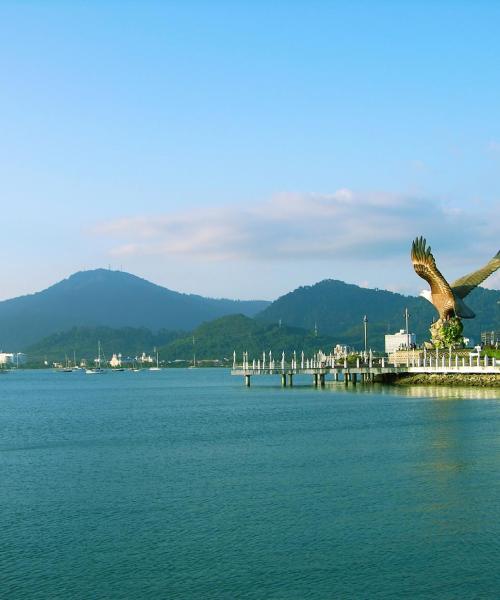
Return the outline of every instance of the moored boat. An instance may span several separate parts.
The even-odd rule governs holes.
[[[87,368],[85,371],[86,374],[102,374],[106,372],[106,370],[101,367],[102,362],[101,353],[101,344],[99,340],[98,345],[98,357],[95,361],[95,362],[97,366],[93,368]]]

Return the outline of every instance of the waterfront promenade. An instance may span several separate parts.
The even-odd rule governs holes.
[[[386,357],[376,358],[371,355],[365,360],[358,358],[353,362],[345,358],[337,359],[332,356],[319,353],[309,359],[302,354],[298,362],[296,352],[288,362],[283,354],[278,362],[264,353],[259,359],[249,360],[247,353],[243,354],[241,363],[237,365],[235,355],[231,375],[243,377],[245,385],[249,387],[253,376],[279,376],[283,387],[292,386],[296,375],[307,375],[312,377],[312,382],[315,387],[324,387],[328,381],[342,381],[345,385],[361,383],[369,384],[388,376],[427,374],[500,375],[500,362],[494,358],[475,356],[471,354],[467,357],[447,352],[434,351],[419,355],[408,353],[406,364],[390,364]]]

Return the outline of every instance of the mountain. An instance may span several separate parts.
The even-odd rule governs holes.
[[[26,348],[29,364],[38,364],[46,360],[50,363],[55,362],[63,362],[66,356],[71,362],[75,356],[78,363],[83,358],[92,360],[96,356],[98,341],[102,343],[102,351],[108,361],[113,353],[134,357],[145,352],[153,355],[153,349],[167,344],[181,335],[179,332],[161,330],[155,333],[145,328],[134,328],[128,327],[117,329],[106,327],[75,327],[67,331],[53,334]]]
[[[260,322],[240,314],[226,316],[201,325],[189,334],[162,330],[155,334],[146,329],[126,328],[115,329],[107,327],[80,327],[64,332],[51,335],[26,348],[30,364],[39,366],[45,359],[49,362],[63,362],[66,356],[71,362],[75,354],[78,363],[83,357],[91,361],[96,355],[98,340],[102,345],[103,352],[108,361],[113,353],[134,357],[144,352],[152,354],[154,346],[158,348],[161,360],[173,361],[177,359],[191,361],[195,351],[197,359],[231,359],[235,350],[240,360],[243,351],[248,351],[251,359],[260,357],[263,351],[272,351],[277,359],[284,350],[289,356],[293,350],[304,351],[310,356],[319,349],[329,350],[333,342],[333,338],[326,336],[316,336],[311,332],[298,328]]]
[[[79,272],[41,292],[0,302],[0,349],[18,351],[51,334],[82,326],[105,326],[115,328],[127,327],[146,328],[156,332],[161,329],[178,330],[190,330],[202,323],[225,315],[241,313],[251,317],[266,307],[270,303],[265,301],[243,301],[207,298],[197,295],[184,294],[170,290],[128,273],[101,269]]]
[[[305,344],[309,348],[326,347],[326,342],[346,344],[359,348],[363,348],[363,315],[368,316],[368,345],[376,351],[384,348],[384,334],[395,332],[405,327],[404,311],[407,306],[410,313],[410,329],[417,334],[418,343],[429,338],[428,327],[438,313],[426,299],[374,289],[367,289],[335,280],[325,280],[311,286],[301,287],[281,297],[274,302],[212,299],[175,292],[127,273],[100,269],[77,273],[42,292],[0,302],[0,348],[12,351],[26,349],[37,355],[42,349],[34,344],[43,338],[75,328],[107,327],[113,329],[129,328],[150,330],[150,339],[143,333],[120,333],[114,342],[114,334],[102,335],[99,339],[106,344],[106,351],[128,353],[128,348],[146,350],[163,344],[170,358],[192,357],[192,333],[170,343],[153,339],[161,330],[190,331],[196,328],[195,338],[204,339],[201,357],[215,358],[239,348],[259,353],[267,348],[278,351],[298,349]],[[476,319],[464,320],[465,334],[479,342],[479,331],[500,330],[500,292],[477,287],[467,299],[467,303],[476,313]],[[63,353],[72,353],[75,342],[70,338],[43,340],[44,347],[56,349],[59,345]],[[88,336],[88,348],[95,346],[95,335],[81,332],[77,335]],[[240,314],[226,321],[220,317]],[[319,340],[313,334],[316,325],[319,333]],[[108,348],[107,337],[116,348]],[[130,345],[137,335],[137,345]]]
[[[299,353],[303,350],[309,356],[321,349],[327,351],[332,347],[333,337],[325,335],[316,337],[313,332],[294,327],[259,321],[242,315],[231,315],[201,325],[190,335],[175,340],[160,349],[161,357],[168,360],[182,359],[191,360],[195,350],[197,359],[227,359],[232,361],[233,354],[235,350],[240,361],[243,352],[248,351],[250,360],[259,358],[264,350],[267,354],[271,350],[276,360],[279,360],[283,351],[289,356],[295,350]]]
[[[348,344],[359,348],[363,348],[363,316],[368,315],[368,345],[375,349],[383,350],[385,333],[393,333],[405,327],[404,311],[407,306],[410,314],[409,329],[417,334],[417,343],[429,338],[429,325],[437,316],[436,309],[426,300],[419,297],[407,296],[383,290],[363,288],[336,280],[324,280],[314,285],[301,287],[279,298],[260,313],[257,318],[264,322],[281,323],[312,330],[316,325],[320,333],[334,336],[337,343]],[[467,297],[467,303],[476,313],[476,318],[472,320],[464,320],[464,334],[479,341],[480,331],[500,329],[500,291],[477,288]]]

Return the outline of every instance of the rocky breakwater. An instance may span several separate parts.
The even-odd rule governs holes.
[[[410,373],[406,374],[393,374],[390,376],[383,376],[383,383],[391,383],[395,385],[431,385],[489,387],[500,388],[500,375],[493,373],[485,373],[481,374],[471,373]]]

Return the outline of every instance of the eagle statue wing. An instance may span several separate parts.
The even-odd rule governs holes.
[[[426,241],[423,237],[415,239],[412,245],[411,256],[415,272],[428,283],[431,289],[432,301],[439,313],[441,318],[445,318],[454,311],[455,301],[451,287],[437,268],[430,246],[427,246]]]
[[[466,275],[458,279],[451,284],[451,288],[455,296],[461,299],[465,298],[470,292],[498,269],[500,268],[500,250],[485,266],[480,269]]]

